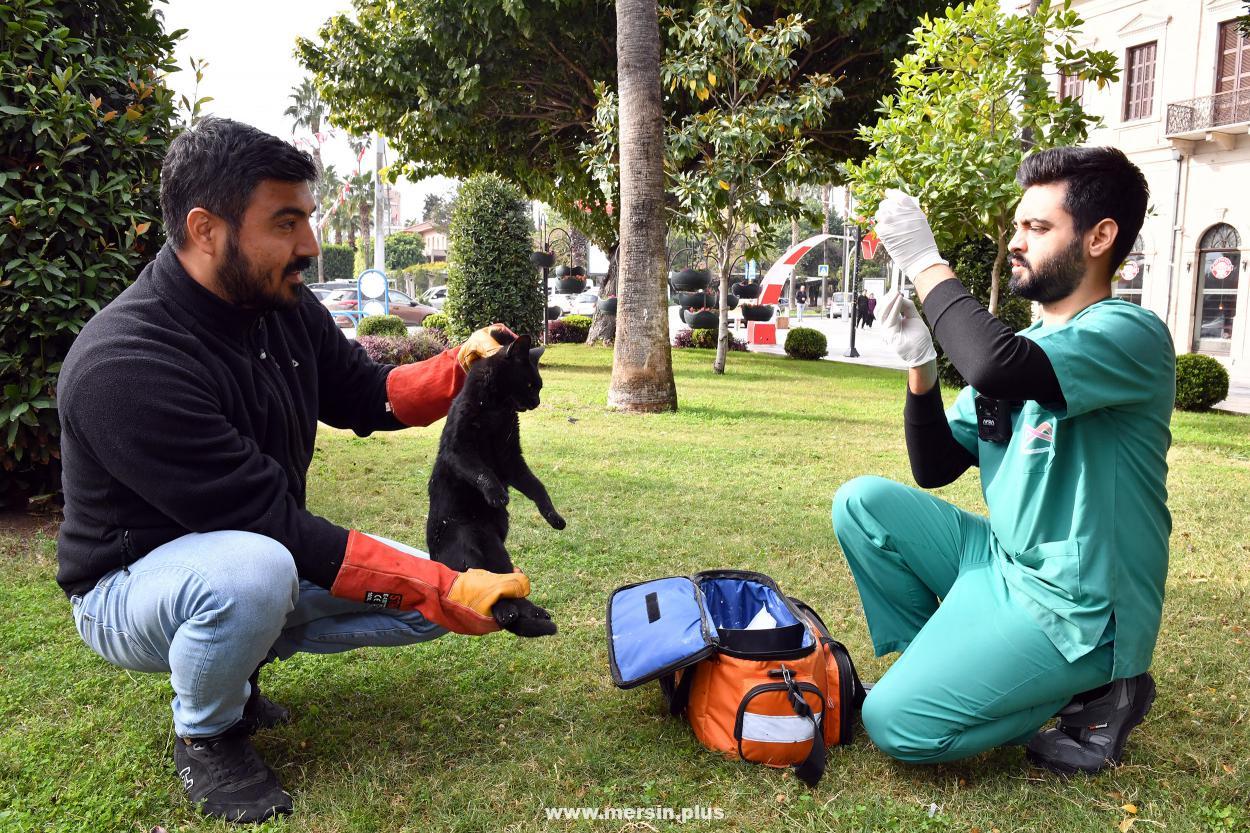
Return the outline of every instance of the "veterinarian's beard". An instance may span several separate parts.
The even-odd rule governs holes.
[[[1078,236],[1067,248],[1034,266],[1027,259],[1017,255],[1012,256],[1012,261],[1022,261],[1027,271],[1019,278],[1013,273],[1009,281],[1009,287],[1012,293],[1024,299],[1044,304],[1059,301],[1071,295],[1079,285],[1084,275],[1083,240]]]

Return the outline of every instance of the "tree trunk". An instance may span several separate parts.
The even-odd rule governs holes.
[[[569,231],[570,245],[570,255],[571,265],[583,267],[589,269],[589,242],[585,234],[575,227],[571,226]]]
[[[601,343],[609,345],[614,344],[616,325],[616,316],[601,312],[597,307],[588,333],[586,343],[592,345]],[[613,244],[609,249],[609,262],[608,271],[601,289],[600,298],[606,298],[617,294],[618,258],[619,244]]]
[[[1005,232],[1000,230],[997,239],[998,250],[992,267],[988,309],[991,315],[996,315],[998,307],[1002,269],[1007,259],[1008,253]]]
[[[618,0],[616,7],[619,104],[620,192],[620,238],[618,254],[618,304],[613,369],[608,395],[608,407],[633,412],[672,411],[678,407],[672,370],[666,298],[664,289],[666,225],[664,215],[664,145],[660,79],[661,47],[656,0]]]
[[[729,267],[733,264],[729,259],[730,250],[727,243],[720,257],[719,303],[718,337],[716,354],[712,370],[717,374],[724,374],[726,365],[729,338],[728,321]]]

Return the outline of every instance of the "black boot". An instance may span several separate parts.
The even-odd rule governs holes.
[[[253,746],[245,728],[237,724],[229,730],[217,736],[202,738],[176,738],[174,753],[175,765],[189,799],[203,814],[237,823],[253,823],[292,812],[292,799],[283,789],[275,773],[267,766]]]
[[[1150,709],[1156,694],[1155,684],[1148,672],[1134,677],[1114,680],[1106,692],[1094,697],[1075,699],[1059,711],[1059,726],[1041,731],[1029,742],[1026,755],[1030,762],[1045,769],[1064,774],[1084,773],[1094,774],[1110,766],[1119,765],[1128,735],[1144,718]]]
[[[259,680],[261,664],[249,678],[250,693],[245,705],[240,723],[247,734],[255,734],[258,730],[270,729],[289,722],[292,718],[289,709],[271,700],[259,692]]]

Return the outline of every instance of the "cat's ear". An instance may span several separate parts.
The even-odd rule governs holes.
[[[512,343],[516,337],[513,333],[505,328],[492,328],[490,332],[493,339],[502,346],[506,346]]]
[[[546,349],[544,345],[540,345],[536,347],[532,347],[529,351],[529,357],[533,364],[537,367],[540,357],[542,356]]]
[[[506,350],[506,354],[509,359],[519,359],[524,357],[531,346],[532,342],[531,337],[527,334],[522,334],[514,341],[507,346]]]

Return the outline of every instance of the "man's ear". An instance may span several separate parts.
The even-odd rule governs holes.
[[[1086,234],[1086,253],[1091,258],[1098,258],[1110,252],[1114,246],[1119,229],[1116,221],[1110,218],[1105,218],[1096,223]]]
[[[196,206],[188,214],[186,220],[186,247],[212,258],[224,250],[227,231],[224,220],[206,209]]]

